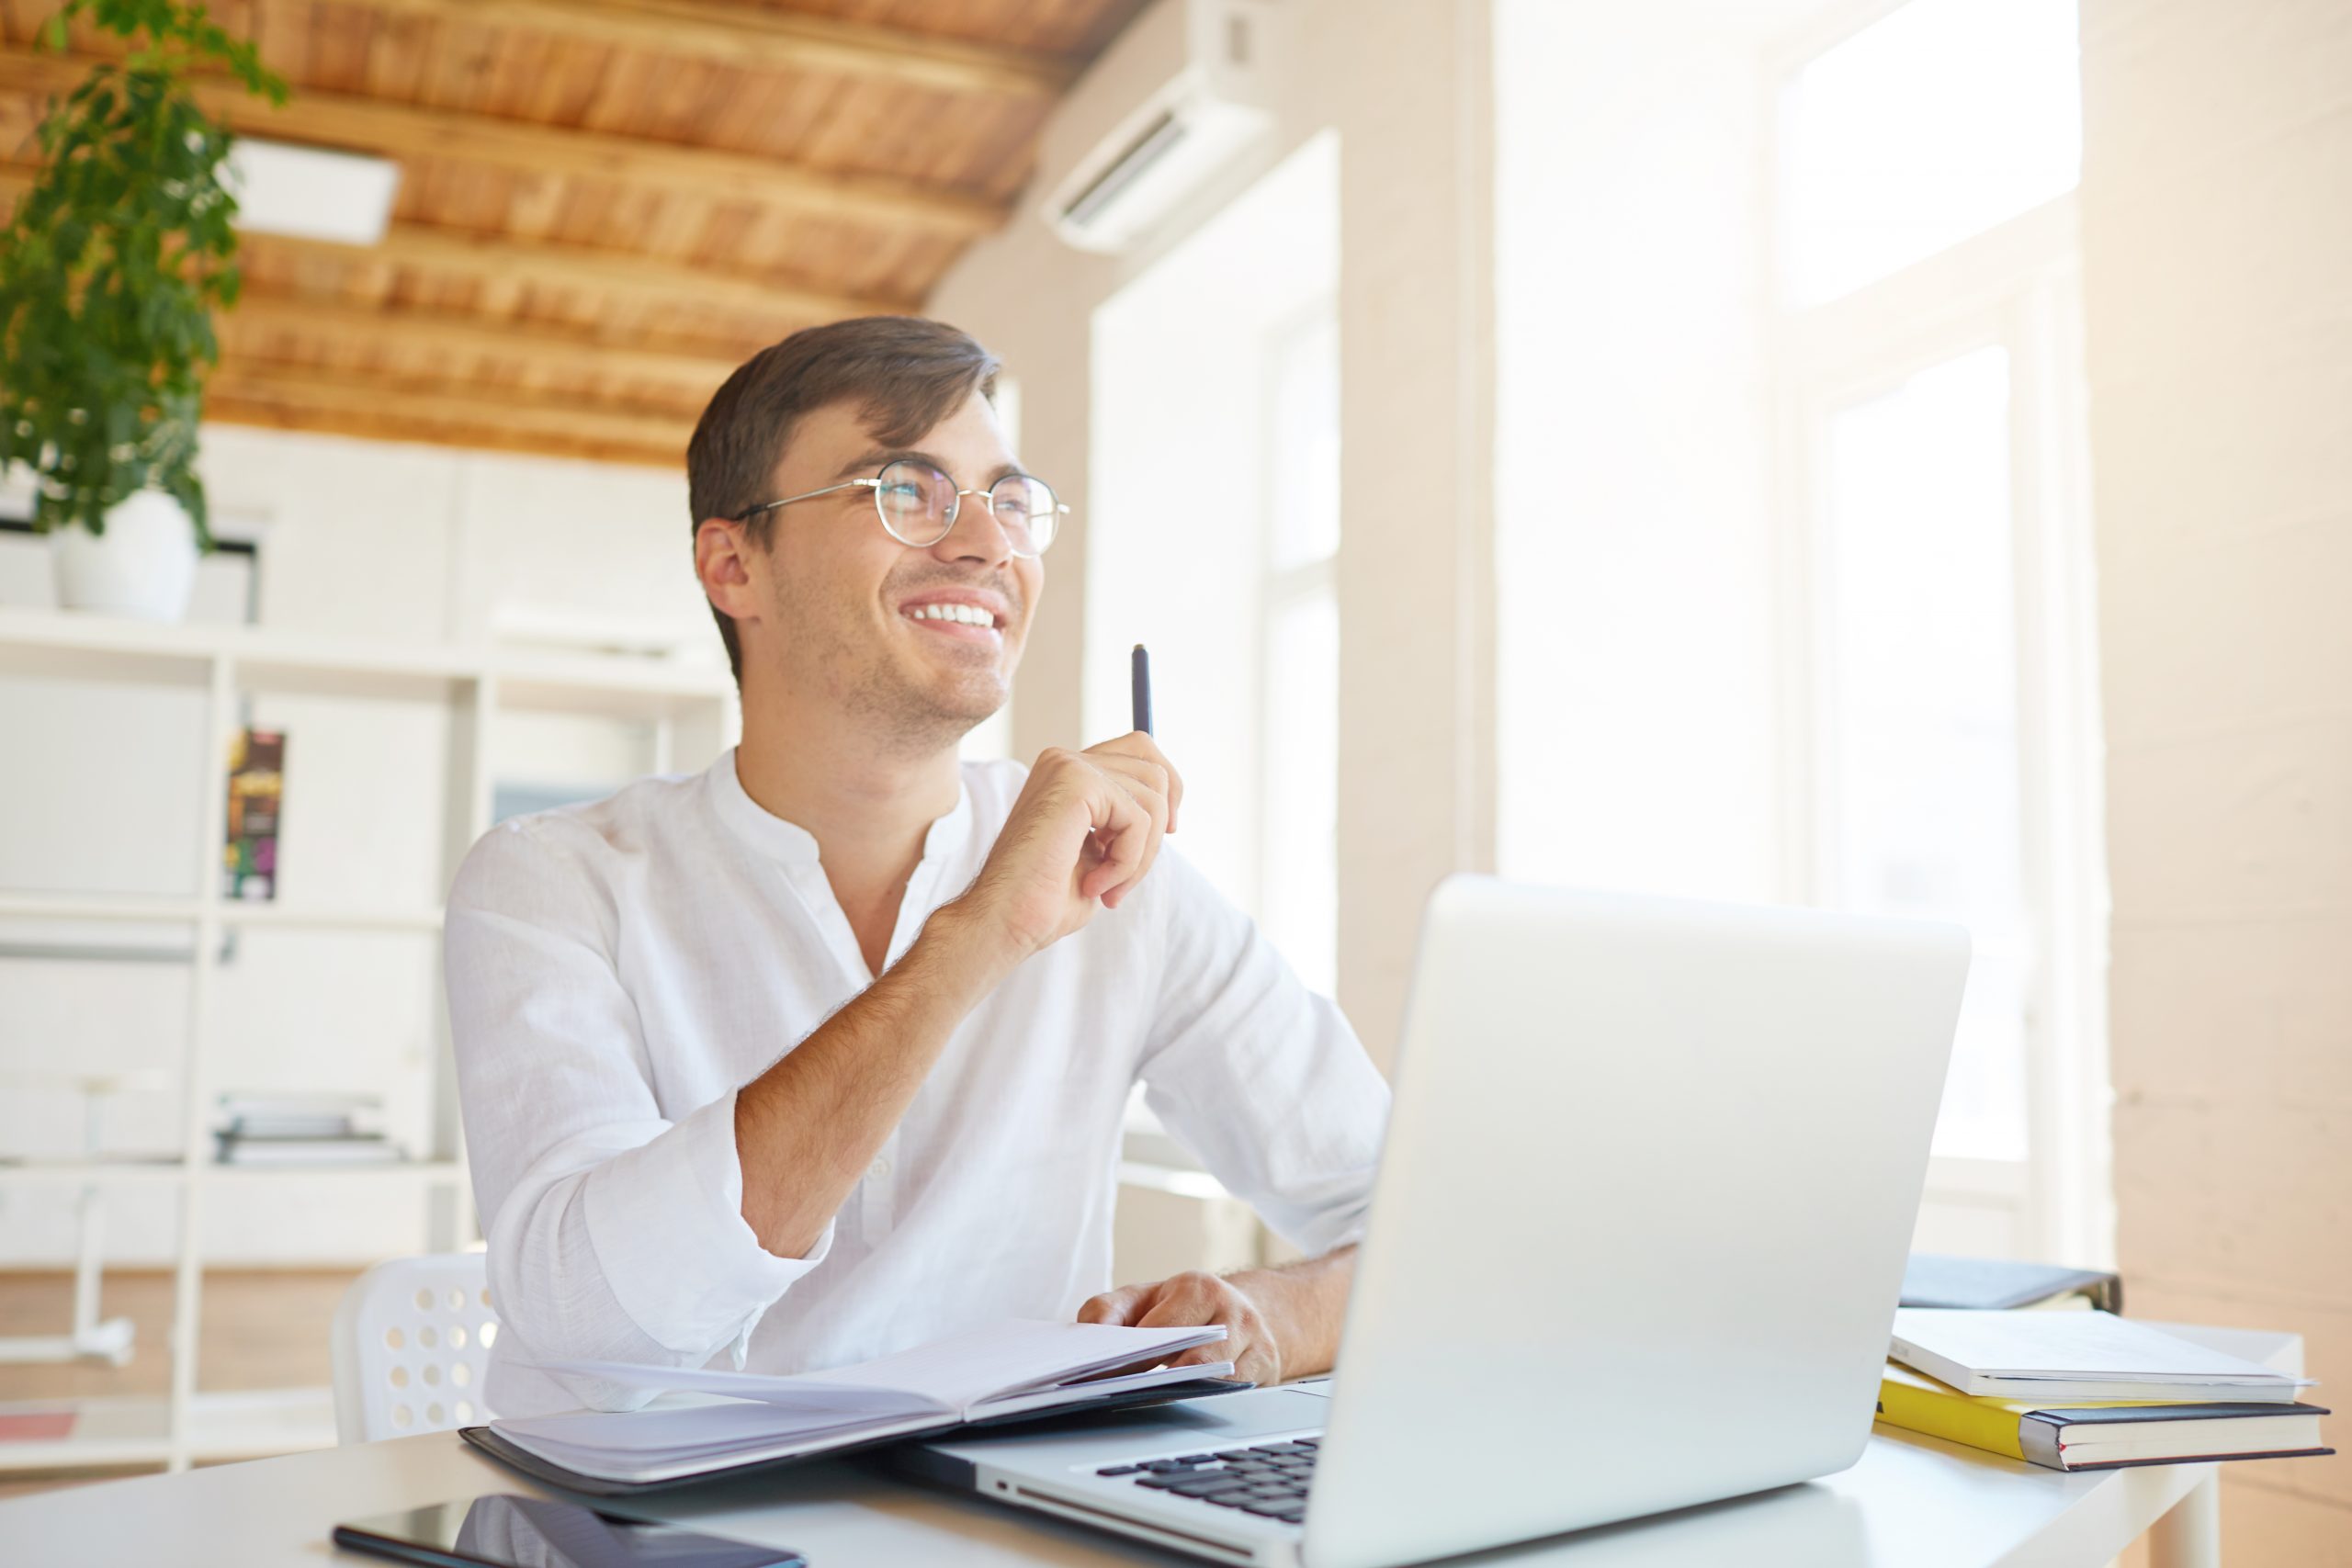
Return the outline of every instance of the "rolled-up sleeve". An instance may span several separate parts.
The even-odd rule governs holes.
[[[1223,897],[1194,867],[1172,852],[1164,852],[1145,886],[1157,886],[1161,964],[1155,1015],[1138,1066],[1148,1105],[1227,1188],[1249,1202],[1273,1230],[1311,1256],[1362,1239],[1389,1105],[1389,1090],[1335,1002],[1308,989],[1250,919]]]
[[[570,1400],[520,1371],[537,1360],[583,1359],[695,1366],[742,1346],[763,1312],[825,1257],[831,1226],[806,1258],[784,1258],[766,1252],[741,1216],[741,1174],[734,1140],[733,1090],[672,1120],[660,1109],[637,1012],[615,966],[616,908],[560,818],[503,824],[476,845],[460,869],[447,908],[445,966],[463,1118],[493,1295],[503,1324],[489,1399],[503,1415],[582,1401],[604,1408],[642,1404],[642,1397],[601,1385],[564,1382]]]

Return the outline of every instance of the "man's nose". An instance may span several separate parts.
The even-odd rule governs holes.
[[[986,492],[968,491],[959,494],[957,509],[948,533],[932,547],[932,554],[943,560],[976,560],[1001,566],[1010,560],[1013,554],[1008,531],[996,520]]]

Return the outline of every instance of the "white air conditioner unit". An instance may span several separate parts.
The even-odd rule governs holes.
[[[1066,96],[1045,137],[1045,164],[1050,182],[1044,214],[1065,243],[1088,252],[1116,253],[1135,243],[1272,126],[1279,0],[1159,0],[1127,27]]]

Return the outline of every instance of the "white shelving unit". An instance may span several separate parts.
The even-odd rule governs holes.
[[[0,919],[168,924],[192,932],[181,1082],[183,1114],[177,1158],[0,1163],[0,1187],[163,1184],[179,1197],[169,1397],[66,1401],[77,1411],[74,1435],[57,1439],[0,1443],[0,1471],[76,1465],[193,1462],[332,1444],[334,1431],[326,1390],[206,1393],[196,1386],[204,1269],[203,1219],[209,1193],[268,1190],[277,1184],[405,1183],[428,1203],[430,1245],[436,1250],[467,1246],[476,1235],[445,1023],[435,1057],[431,1144],[422,1158],[386,1167],[231,1168],[212,1161],[211,1109],[219,1089],[212,999],[224,932],[236,929],[434,933],[441,925],[440,908],[230,902],[220,896],[227,761],[243,697],[264,694],[439,702],[447,715],[446,798],[428,804],[443,826],[439,886],[445,886],[467,849],[491,824],[492,731],[502,716],[557,712],[647,724],[655,771],[698,765],[731,741],[739,720],[727,671],[612,657],[471,652],[298,636],[250,626],[149,626],[74,615],[0,608],[0,680],[26,677],[183,688],[204,694],[198,840],[188,847],[195,893],[187,898],[70,895],[0,889]]]

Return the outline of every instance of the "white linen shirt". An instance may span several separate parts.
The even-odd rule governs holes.
[[[784,1372],[856,1362],[993,1318],[1065,1318],[1111,1282],[1112,1221],[1125,1106],[1133,1087],[1211,1170],[1294,1245],[1317,1255],[1362,1235],[1388,1094],[1336,1006],[1305,988],[1251,923],[1169,848],[1126,901],[1022,964],[956,1028],[905,1113],[808,1256],[790,1259],[764,1250],[744,1220],[733,1119],[736,1092],[872,982],[808,832],[763,810],[740,786],[730,751],[702,774],[647,779],[604,801],[508,820],[475,844],[458,873],[447,910],[446,970],[465,1128],[500,1329],[485,1398],[502,1416],[642,1403],[623,1390],[536,1372],[534,1361],[588,1359]],[[964,765],[959,804],[930,827],[888,950],[896,962],[934,909],[969,886],[1009,814],[1027,771],[1003,762]]]

